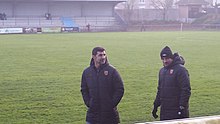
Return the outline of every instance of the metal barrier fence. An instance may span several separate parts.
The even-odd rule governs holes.
[[[180,23],[182,24],[168,24],[152,25],[134,25],[128,26],[127,31],[196,31],[211,30],[215,31],[215,30],[219,31],[220,29],[220,24],[186,24]]]

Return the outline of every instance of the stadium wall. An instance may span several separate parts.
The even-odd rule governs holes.
[[[124,18],[127,22],[129,17],[129,21],[144,21],[159,20],[163,20],[163,11],[162,11],[159,9],[135,9],[131,11],[133,12],[128,12],[127,10],[123,9],[116,9],[116,12],[118,12],[120,16]],[[179,20],[179,18],[178,9],[171,9],[167,10],[167,11],[165,19],[168,21],[175,21]]]

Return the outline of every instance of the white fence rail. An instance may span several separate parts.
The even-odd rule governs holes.
[[[139,123],[135,123],[138,124],[220,124],[220,115],[216,115],[218,116],[211,116],[197,117],[193,118],[181,119],[174,120],[160,121],[151,122]]]

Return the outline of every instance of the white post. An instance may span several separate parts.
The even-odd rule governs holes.
[[[181,23],[180,31],[182,32],[183,30],[183,23]]]

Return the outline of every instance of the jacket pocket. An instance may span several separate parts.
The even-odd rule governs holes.
[[[90,111],[95,111],[94,99],[92,97],[89,102],[89,107]]]

